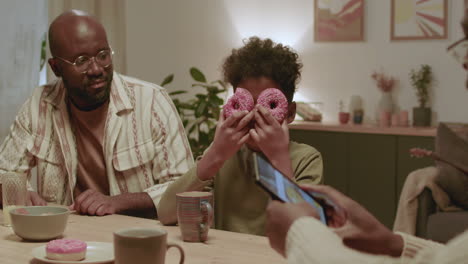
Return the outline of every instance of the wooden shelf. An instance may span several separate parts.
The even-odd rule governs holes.
[[[349,124],[344,125],[333,123],[325,123],[306,121],[295,121],[289,125],[289,129],[300,130],[329,131],[330,132],[341,132],[356,133],[390,135],[418,136],[436,137],[437,127],[381,127],[376,125],[366,124],[359,125]]]

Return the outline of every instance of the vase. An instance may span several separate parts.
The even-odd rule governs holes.
[[[359,110],[354,110],[353,115],[353,123],[356,124],[362,124],[363,120],[364,113],[362,109],[357,109]]]
[[[394,102],[391,93],[387,92],[383,92],[378,104],[377,115],[377,120],[379,120],[382,112],[387,112],[391,114],[393,113],[394,107]]]

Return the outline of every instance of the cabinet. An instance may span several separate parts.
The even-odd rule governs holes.
[[[328,131],[323,126],[319,130],[302,126],[298,127],[293,125],[289,127],[291,140],[311,145],[321,152],[324,164],[324,183],[332,186],[349,196],[364,206],[388,227],[392,228],[401,189],[408,173],[416,169],[432,165],[434,163],[429,159],[416,159],[409,156],[408,150],[413,147],[422,147],[430,149],[434,149],[434,136],[430,133],[424,133],[420,136],[415,133],[405,133],[389,134],[383,133],[381,129],[376,128],[379,132],[373,134],[371,129],[363,131],[340,131],[335,126],[332,131]]]

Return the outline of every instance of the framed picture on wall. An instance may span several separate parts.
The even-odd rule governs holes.
[[[448,5],[447,0],[391,0],[391,40],[416,40],[439,39],[447,39],[448,13]]]
[[[315,0],[314,29],[314,38],[316,42],[352,41],[364,41],[364,0]]]

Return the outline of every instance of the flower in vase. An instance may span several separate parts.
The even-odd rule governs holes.
[[[373,72],[371,76],[371,77],[375,82],[378,88],[383,92],[391,92],[394,87],[396,80],[395,78],[391,76],[387,76],[385,73],[381,72]]]

